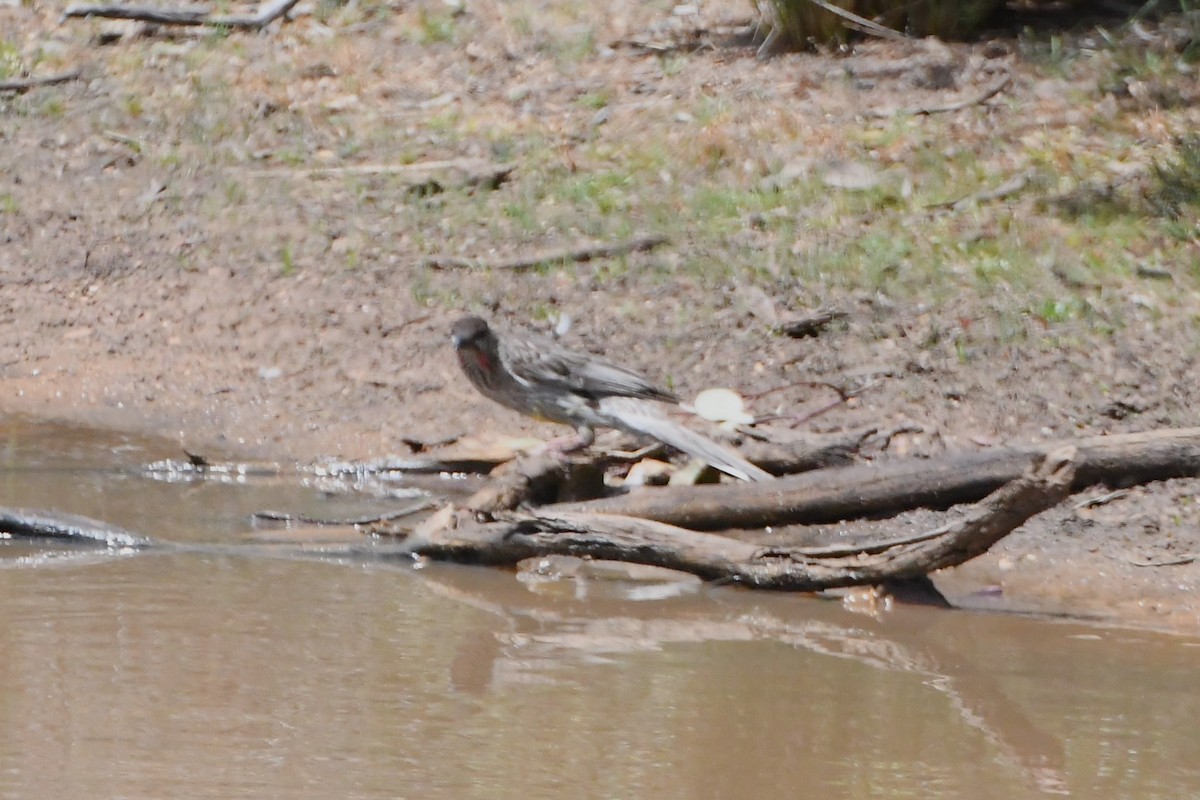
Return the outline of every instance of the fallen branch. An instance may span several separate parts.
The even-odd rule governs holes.
[[[188,26],[202,26],[222,28],[260,30],[289,12],[299,0],[274,0],[253,16],[211,16],[211,11],[204,9],[167,9],[128,5],[96,5],[78,4],[70,6],[62,13],[61,21],[78,17],[97,17],[141,21],[157,24]]]
[[[1005,72],[1001,78],[978,94],[959,101],[943,104],[921,105],[880,110],[873,109],[865,113],[867,117],[887,119],[898,116],[907,116],[928,115],[953,112],[984,103],[1005,89],[1012,80],[1012,72]]]
[[[83,72],[77,69],[66,72],[45,76],[12,79],[0,81],[0,92],[23,93],[35,88],[60,84],[80,79]]]
[[[643,518],[700,530],[761,527],[782,524],[832,522],[923,507],[946,508],[954,504],[974,502],[1021,475],[1035,461],[1054,449],[1074,445],[1078,451],[1074,491],[1100,483],[1125,486],[1168,478],[1200,476],[1200,427],[1068,440],[1023,449],[986,451],[933,460],[914,460],[817,470],[767,483],[665,488],[581,503],[568,504],[542,509],[546,513],[607,513]]]
[[[294,169],[279,168],[245,171],[243,175],[253,178],[284,178],[297,179],[331,177],[388,175],[410,176],[418,183],[430,182],[438,172],[456,172],[461,176],[451,183],[458,186],[478,186],[494,189],[507,180],[516,168],[515,164],[507,163],[499,164],[473,159],[451,159],[403,164],[368,164],[337,167]]]
[[[141,548],[151,544],[151,540],[107,523],[81,516],[51,511],[19,509],[0,507],[0,537],[16,537],[47,538],[112,548]]]
[[[848,312],[840,309],[825,307],[817,310],[806,316],[784,324],[780,329],[785,335],[794,338],[817,337],[828,324],[834,321],[848,316]]]
[[[971,205],[989,202],[1005,198],[1022,190],[1028,183],[1033,174],[1027,171],[1009,179],[993,189],[985,190],[954,200],[927,204],[922,208],[935,210],[944,208],[959,209]]]
[[[401,509],[389,512],[349,518],[332,519],[315,517],[303,514],[295,514],[266,509],[254,512],[251,516],[256,519],[272,522],[299,523],[320,527],[325,526],[360,526],[392,521],[406,517],[435,506],[433,499],[423,499]]]
[[[459,268],[463,269],[524,270],[547,264],[567,262],[584,262],[637,252],[648,251],[667,243],[669,239],[665,236],[651,235],[610,244],[599,243],[548,251],[488,262],[476,259],[469,259],[446,255],[431,256],[423,261],[423,266],[439,269]]]
[[[876,547],[865,545],[851,555],[815,556],[798,549],[763,549],[752,544],[713,534],[701,533],[649,520],[606,514],[553,513],[549,514],[510,513],[481,522],[467,512],[444,514],[414,533],[409,542],[415,555],[464,562],[509,566],[530,557],[554,554],[624,561],[681,570],[705,579],[739,583],[759,589],[813,591],[914,577],[974,558],[1031,517],[1067,497],[1074,473],[1073,449],[1065,448],[1045,458],[1023,475],[999,489],[965,517],[917,539],[910,538]]]

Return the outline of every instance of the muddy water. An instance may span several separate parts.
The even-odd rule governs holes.
[[[1069,795],[1087,798],[1200,797],[1199,691],[1200,641],[1020,616],[901,608],[879,620],[848,613],[835,603],[701,586],[675,595],[612,581],[528,584],[500,571],[433,564],[417,571],[380,553],[343,554],[337,547],[268,544],[249,532],[248,512],[268,506],[337,516],[346,504],[300,482],[156,480],[138,474],[137,465],[176,454],[164,443],[10,421],[0,432],[0,505],[52,508],[99,517],[185,548],[112,555],[0,539],[0,797],[338,797],[645,797],[1014,798]]]

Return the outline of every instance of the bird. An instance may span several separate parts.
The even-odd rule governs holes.
[[[659,404],[679,405],[678,396],[655,385],[640,374],[596,356],[569,350],[550,340],[506,334],[501,336],[481,317],[470,315],[458,319],[451,328],[451,338],[461,369],[470,382],[483,396],[525,415],[575,427],[577,439],[562,449],[569,451],[587,447],[594,442],[596,428],[612,428],[638,435],[646,435],[707,463],[725,473],[742,480],[767,481],[774,476],[749,462],[731,448],[719,443],[670,419]]]

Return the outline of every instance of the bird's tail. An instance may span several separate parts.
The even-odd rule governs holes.
[[[675,422],[666,416],[653,404],[632,398],[612,397],[600,400],[600,411],[613,420],[614,426],[631,433],[648,435],[691,456],[702,460],[719,470],[739,479],[757,481],[771,480],[774,476],[751,463],[731,448]]]

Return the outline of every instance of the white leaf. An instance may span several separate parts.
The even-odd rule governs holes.
[[[693,406],[695,413],[705,419],[717,422],[730,422],[736,424],[753,424],[755,418],[745,411],[745,405],[741,396],[733,390],[722,388],[706,389],[699,393],[695,399]]]

